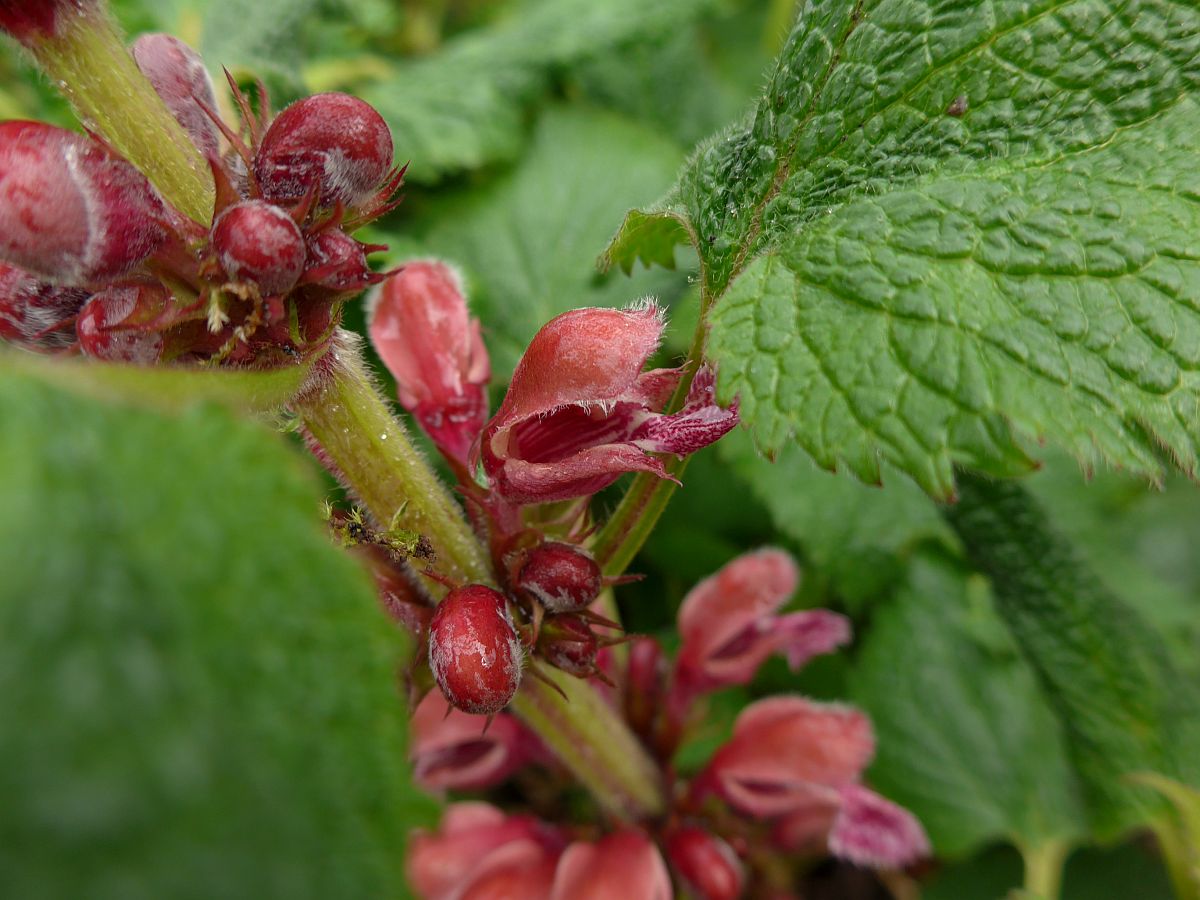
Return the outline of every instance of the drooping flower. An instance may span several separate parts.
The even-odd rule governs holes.
[[[781,615],[775,612],[795,592],[801,574],[792,557],[782,550],[766,548],[739,556],[715,574],[697,584],[684,599],[678,617],[682,646],[677,660],[671,703],[676,712],[682,712],[698,694],[722,687],[748,683],[765,660],[775,653],[783,654],[794,672],[815,655],[828,653],[850,640],[850,626],[846,617],[824,610],[810,610]]]
[[[569,846],[558,863],[551,900],[671,900],[673,895],[669,875],[659,850],[642,831],[629,829],[611,834],[596,842],[577,841]]]
[[[506,895],[495,892],[498,886],[520,884],[522,890],[506,896],[543,900],[548,897],[553,869],[565,842],[555,830],[529,816],[509,816],[486,803],[459,803],[448,807],[437,834],[417,833],[410,842],[406,862],[407,881],[422,900],[457,900],[465,896],[498,898]]]
[[[469,316],[461,280],[452,268],[438,261],[413,261],[382,284],[370,302],[369,332],[373,346],[396,380],[400,402],[412,414],[445,456],[465,467],[470,449],[486,421],[488,409],[486,389],[490,376],[490,361],[482,340],[479,320]]]
[[[626,309],[589,308],[572,310],[551,320],[535,335],[515,371],[507,394],[496,415],[486,426],[472,458],[481,460],[495,490],[509,501],[525,504],[555,501],[590,495],[610,484],[625,472],[648,472],[663,478],[667,475],[662,463],[650,453],[689,454],[715,441],[738,423],[736,407],[722,408],[714,400],[715,376],[707,367],[696,373],[683,410],[669,416],[661,411],[682,375],[680,369],[641,370],[659,343],[664,326],[663,312],[651,301]]]
[[[538,739],[514,717],[504,713],[496,714],[486,729],[483,717],[469,715],[450,707],[439,691],[434,690],[422,700],[412,718],[410,751],[414,779],[425,788],[433,790],[476,790],[495,786],[522,767],[546,755]]]
[[[756,702],[739,714],[731,740],[718,749],[694,788],[700,793],[715,792],[740,811],[753,817],[776,819],[776,837],[792,850],[814,839],[827,838],[830,851],[853,862],[873,866],[902,867],[929,853],[929,843],[920,825],[910,813],[861,785],[861,777],[874,752],[874,739],[869,720],[862,712],[842,705],[817,703],[798,696],[778,696]]]

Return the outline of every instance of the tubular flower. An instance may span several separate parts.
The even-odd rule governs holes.
[[[785,655],[793,672],[815,655],[828,653],[850,640],[850,626],[846,617],[824,610],[810,610],[776,616],[775,611],[793,594],[799,582],[800,572],[790,555],[778,549],[766,548],[736,558],[715,574],[697,584],[683,600],[678,619],[682,645],[676,666],[671,705],[681,711],[699,694],[726,686],[748,683],[768,656],[777,653]]]
[[[411,262],[384,283],[371,299],[369,332],[373,346],[397,382],[400,402],[415,418],[446,457],[464,466],[471,446],[486,421],[488,409],[486,388],[491,376],[489,358],[481,336],[479,320],[469,316],[460,278],[450,267],[438,261]]]
[[[459,803],[448,807],[438,834],[417,833],[409,843],[406,868],[409,884],[423,900],[447,900],[465,897],[526,897],[532,900],[548,898],[554,863],[558,860],[564,842],[554,830],[529,816],[508,816],[498,809],[485,803]],[[522,889],[504,895],[502,888],[518,886]]]
[[[453,709],[436,689],[426,696],[417,708],[411,723],[411,755],[415,780],[425,788],[435,790],[471,790],[488,788],[499,784],[515,771],[543,755],[539,742],[515,717],[502,713],[495,715],[485,732],[483,719]]]
[[[595,843],[580,841],[571,844],[563,854],[556,870],[551,900],[671,900],[673,895],[669,874],[659,850],[641,831],[625,830],[607,836]]]
[[[699,782],[700,791],[713,790],[739,811],[758,818],[776,818],[776,839],[794,848],[827,836],[830,852],[854,862],[872,866],[902,867],[929,853],[928,841],[919,823],[910,813],[861,785],[861,775],[874,753],[874,739],[868,718],[858,710],[835,704],[819,704],[797,696],[783,696],[759,701],[746,708],[737,719],[732,739],[717,751]]]
[[[644,471],[666,478],[662,462],[649,454],[661,452],[684,456],[712,443],[734,427],[738,420],[736,405],[727,409],[715,405],[713,372],[705,367],[697,373],[683,409],[671,416],[660,412],[681,377],[680,369],[641,370],[659,343],[664,325],[663,312],[650,301],[622,310],[598,308],[574,309],[551,320],[534,337],[516,369],[507,394],[496,416],[486,425],[472,460],[481,460],[496,492],[518,504],[549,502],[590,495],[612,483],[624,472]]]

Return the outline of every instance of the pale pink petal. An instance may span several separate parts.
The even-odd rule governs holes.
[[[423,699],[412,718],[410,750],[414,780],[428,790],[469,790],[487,788],[498,784],[538,756],[536,739],[512,716],[502,713],[495,715],[485,733],[486,716],[469,715],[451,707],[436,688]]]
[[[627,444],[611,444],[587,449],[559,461],[550,463],[539,463],[516,459],[506,461],[503,468],[493,473],[496,489],[514,503],[535,503],[556,501],[592,494],[609,485],[625,472],[644,471],[660,477],[667,477],[660,461]]]
[[[814,656],[826,654],[850,642],[852,634],[849,620],[845,616],[819,609],[799,612],[778,617],[774,620],[773,629],[775,649],[785,655],[792,671],[796,671]]]
[[[873,754],[874,742],[869,719],[858,710],[837,704],[819,704],[800,697],[774,697],[754,703],[738,717],[732,739],[716,751],[705,774],[705,782],[711,784],[734,806],[750,815],[767,817],[786,814],[816,801],[828,802],[836,799],[838,790],[856,782]]]
[[[879,868],[903,868],[930,854],[930,847],[927,836],[917,819],[905,809],[860,785],[850,785],[841,791],[841,807],[834,821],[829,840],[829,849],[834,855],[864,866]]]
[[[828,835],[839,810],[840,798],[826,798],[801,805],[772,824],[772,840],[778,846],[788,851],[823,855],[827,844]]]
[[[555,876],[552,900],[671,900],[673,895],[669,875],[660,852],[642,832],[629,830],[612,834],[595,843],[577,842],[570,845],[560,858]]]

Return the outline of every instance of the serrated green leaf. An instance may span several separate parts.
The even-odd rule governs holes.
[[[276,436],[210,407],[167,416],[82,398],[5,367],[0,378],[0,495],[0,633],[0,883],[6,896],[40,900],[159,900],[163,898],[352,898],[400,896],[404,832],[431,811],[409,785],[404,771],[403,712],[393,679],[404,639],[382,614],[364,573],[332,545],[320,522],[315,480]]]
[[[850,677],[851,697],[869,711],[878,735],[878,751],[868,777],[879,790],[912,810],[922,820],[939,855],[960,858],[1000,839],[1031,848],[1086,837],[1087,824],[1061,729],[1034,676],[997,615],[985,585],[978,578],[973,581],[951,564],[928,556],[915,561],[900,592],[874,616]]]
[[[870,487],[841,476],[821,471],[794,449],[785,449],[773,463],[756,452],[748,433],[740,429],[718,443],[718,453],[735,471],[746,488],[770,511],[775,528],[800,544],[806,558],[845,600],[860,603],[886,590],[903,577],[905,557],[917,543],[926,540],[953,540],[934,503],[909,481],[891,477],[885,487]]]
[[[821,217],[851,196],[884,192],[940,168],[961,172],[982,160],[1016,156],[1044,162],[1107,141],[1122,129],[1147,120],[1175,102],[1200,80],[1200,10],[1181,0],[1003,0],[984,9],[964,0],[857,0],[806,0],[756,112],[745,124],[703,145],[684,170],[676,190],[665,206],[687,216],[699,240],[706,286],[718,296],[735,272],[759,251]]]
[[[430,207],[414,225],[422,254],[444,258],[463,267],[468,275],[470,305],[486,324],[486,337],[496,379],[505,379],[536,330],[554,315],[575,307],[624,305],[650,293],[669,298],[686,287],[685,277],[662,272],[642,273],[632,281],[614,275],[603,279],[593,274],[592,263],[614,220],[637,197],[655,196],[668,184],[683,153],[674,143],[643,126],[611,113],[553,107],[540,118],[530,148],[518,166],[483,188],[462,190]]]
[[[1122,130],[1101,148],[1062,157],[1052,166],[998,164],[846,204],[746,268],[714,311],[710,351],[721,367],[723,395],[741,394],[743,415],[765,448],[776,449],[792,435],[825,468],[843,464],[863,480],[876,481],[883,460],[903,469],[934,495],[952,496],[954,462],[1009,475],[1025,465],[1009,435],[1051,441],[1090,465],[1101,459],[1153,477],[1161,476],[1160,444],[1189,472],[1195,467],[1200,418],[1200,252],[1192,236],[1199,233],[1200,109],[1187,99],[1142,127]]]
[[[1083,785],[1094,832],[1108,838],[1163,815],[1163,803],[1149,790],[1132,785],[1127,776],[1150,771],[1194,785],[1200,778],[1200,693],[1194,680],[1183,679],[1171,664],[1161,639],[1133,609],[1110,594],[1081,563],[1069,545],[1047,524],[1040,509],[1020,486],[963,474],[961,502],[947,510],[947,517],[963,540],[969,560],[991,579],[999,612],[1034,669],[1066,729],[1071,755]]]
[[[408,178],[419,183],[434,183],[451,173],[517,158],[527,138],[529,106],[547,90],[555,73],[587,58],[617,52],[626,44],[659,38],[689,23],[714,6],[717,0],[662,0],[650,4],[637,0],[539,0],[519,5],[508,17],[487,29],[467,33],[449,43],[435,56],[398,65],[394,76],[363,88],[362,96],[378,108],[392,127],[399,157],[412,160]]]

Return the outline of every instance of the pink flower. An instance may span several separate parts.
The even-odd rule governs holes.
[[[705,367],[696,375],[683,410],[669,416],[660,412],[680,379],[679,369],[641,370],[659,343],[664,325],[662,311],[651,302],[621,310],[598,308],[574,309],[551,320],[534,337],[516,369],[507,394],[496,416],[487,424],[472,460],[481,460],[495,490],[509,501],[524,504],[555,501],[590,495],[615,481],[624,472],[644,471],[666,478],[663,462],[648,454],[662,452],[683,456],[714,442],[738,423],[736,406],[724,409],[714,403],[714,374]]]
[[[449,706],[444,697],[435,689],[422,700],[412,718],[410,755],[413,761],[415,781],[429,790],[470,790],[487,788],[499,784],[519,768],[544,756],[540,743],[515,717],[502,713],[495,715],[485,732],[486,718],[464,713]]]
[[[594,843],[580,841],[570,845],[560,859],[555,876],[551,900],[670,900],[673,896],[670,878],[661,855],[653,843],[640,831],[626,830],[609,835]]]
[[[564,843],[557,831],[529,816],[508,816],[497,808],[484,803],[459,803],[448,807],[437,834],[417,833],[409,843],[406,864],[408,883],[422,900],[457,900],[464,897],[482,898],[519,897],[540,900],[549,897],[550,875]],[[504,894],[498,889],[520,885],[523,889]]]
[[[794,695],[766,699],[751,705],[738,717],[731,740],[719,749],[696,784],[698,792],[713,790],[741,812],[760,818],[776,818],[776,840],[794,850],[827,836],[829,849],[833,854],[867,866],[903,867],[929,853],[929,843],[919,823],[911,814],[861,785],[861,775],[874,753],[874,739],[869,721],[861,711],[835,704],[819,704]]]
[[[412,261],[382,285],[371,301],[369,332],[373,346],[396,380],[400,402],[415,418],[446,457],[465,466],[469,452],[487,417],[488,408],[486,388],[490,377],[489,358],[481,336],[479,321],[469,316],[460,278],[449,266],[437,261]]]
[[[799,570],[790,556],[781,550],[768,548],[742,555],[694,587],[684,599],[678,618],[682,644],[672,688],[672,709],[681,714],[698,694],[725,686],[749,683],[768,655],[784,653],[793,672],[815,655],[830,652],[850,640],[850,626],[845,617],[825,610],[813,610],[775,616],[775,611],[794,593],[799,581]]]

